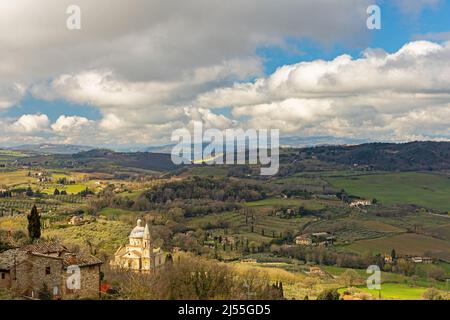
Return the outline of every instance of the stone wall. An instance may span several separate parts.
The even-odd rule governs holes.
[[[80,289],[70,289],[66,284],[68,279],[72,274],[65,272],[63,278],[63,284],[64,282],[63,297],[65,299],[75,299],[86,298],[95,299],[99,298],[100,290],[100,264],[95,266],[86,266],[80,268],[80,278],[81,282],[80,285]]]
[[[6,289],[10,288],[11,284],[11,275],[9,271],[0,271],[0,288],[2,289]]]
[[[48,292],[53,293],[55,289],[59,292],[61,289],[61,283],[62,261],[59,259],[50,258],[32,255],[30,255],[29,259],[18,265],[12,271],[12,284],[11,288],[19,294],[35,297],[37,298],[39,294],[44,288],[46,285]]]
[[[80,272],[81,288],[78,290],[68,288],[67,279],[73,274],[67,272],[63,265],[62,259],[30,255],[29,259],[18,265],[8,274],[7,272],[4,280],[0,279],[0,288],[10,288],[17,294],[38,298],[45,285],[53,297],[54,293],[63,299],[71,299],[90,298],[95,299],[99,298],[100,286],[100,265],[80,267]]]

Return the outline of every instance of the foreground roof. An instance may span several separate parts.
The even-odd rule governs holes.
[[[78,253],[72,253],[63,245],[53,242],[39,242],[34,244],[15,249],[8,250],[0,254],[0,270],[9,270],[13,267],[27,260],[32,255],[45,258],[62,260],[63,264],[63,267],[67,267],[71,265],[76,265],[80,267],[98,265],[103,263],[101,260],[94,256],[87,254],[76,252]]]

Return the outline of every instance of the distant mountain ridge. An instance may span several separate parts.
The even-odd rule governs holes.
[[[422,170],[450,170],[450,142],[423,142],[417,141],[413,142],[399,144],[391,143],[372,143],[349,146],[321,146],[310,148],[304,148],[299,150],[300,154],[304,153],[313,155],[318,159],[327,163],[351,166],[369,166],[376,170],[397,171]]]
[[[366,167],[373,170],[392,171],[441,170],[450,170],[450,142],[417,142],[401,143],[403,144],[387,143],[370,143],[355,145],[327,145],[311,147],[283,149],[287,152],[281,152],[281,165],[285,167],[289,173],[314,170],[314,168],[328,168],[328,170],[357,167]],[[41,150],[52,150],[57,153],[36,152],[30,156],[18,158],[19,163],[25,165],[39,165],[47,167],[67,167],[74,168],[81,167],[85,168],[94,167],[99,170],[105,167],[120,167],[159,171],[169,171],[181,168],[173,164],[170,153],[142,152],[118,152],[107,149],[96,149],[80,146],[67,146],[67,148],[52,148],[46,147],[42,147]],[[62,153],[76,150],[80,147],[85,150],[75,153]]]
[[[73,154],[94,149],[96,147],[80,145],[60,144],[38,144],[36,145],[30,144],[28,145],[22,145],[6,148],[5,149],[17,151],[22,151],[31,152],[39,154]]]

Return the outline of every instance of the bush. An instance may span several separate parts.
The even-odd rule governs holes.
[[[427,290],[423,293],[423,298],[426,300],[444,300],[444,298],[440,291],[436,290],[438,289],[431,288]]]
[[[338,289],[327,289],[318,294],[317,300],[339,300],[340,298],[340,296],[337,290]]]

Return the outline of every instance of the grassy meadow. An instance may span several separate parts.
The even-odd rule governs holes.
[[[431,173],[406,172],[402,173],[391,173],[362,175],[344,176],[331,176],[326,178],[329,183],[337,188],[345,189],[348,193],[369,199],[376,199],[387,205],[392,204],[414,204],[441,211],[450,211],[450,178],[447,174]]]

